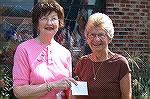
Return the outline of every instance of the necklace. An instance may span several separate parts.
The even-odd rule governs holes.
[[[103,62],[104,62],[109,59],[108,57],[106,60],[102,60],[102,61],[97,70],[98,71],[95,71],[94,64],[93,60],[92,62],[92,66],[94,77],[93,75],[93,80],[96,81],[97,77],[97,75],[99,71],[102,66]],[[88,56],[90,59],[91,54]],[[110,53],[109,51],[108,55]],[[92,59],[91,58],[91,60],[92,60]]]
[[[95,71],[94,66],[94,62],[92,62],[93,73],[94,75],[93,80],[96,81],[97,74],[100,69],[102,66],[103,62],[101,63],[97,70],[98,71]]]

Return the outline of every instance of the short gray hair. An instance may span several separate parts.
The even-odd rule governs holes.
[[[95,13],[91,15],[88,19],[88,21],[86,25],[86,31],[87,31],[92,28],[97,27],[99,27],[105,30],[103,31],[107,31],[106,32],[111,39],[113,38],[114,34],[114,28],[112,20],[105,14],[101,13],[97,12],[99,13]]]

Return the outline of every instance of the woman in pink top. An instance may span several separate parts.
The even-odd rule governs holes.
[[[63,96],[65,95],[64,90],[68,90],[71,87],[70,84],[72,82],[76,84],[75,80],[71,77],[72,73],[72,65],[71,55],[69,51],[54,40],[54,36],[57,32],[59,28],[63,27],[64,23],[64,13],[63,9],[57,2],[50,0],[47,2],[40,2],[35,5],[33,9],[32,15],[32,19],[33,25],[37,32],[34,32],[34,38],[24,42],[18,46],[16,51],[15,54],[14,60],[13,75],[13,91],[17,98],[34,99],[56,99],[58,94],[59,95]]]

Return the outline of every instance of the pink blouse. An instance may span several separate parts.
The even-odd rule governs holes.
[[[33,39],[26,41],[19,45],[17,48],[14,58],[13,77],[13,86],[30,85],[35,85],[42,84],[46,82],[51,82],[59,80],[63,78],[64,77],[71,77],[72,73],[72,68],[71,53],[64,47],[55,41],[54,41],[49,45],[44,45]],[[54,97],[53,99],[56,99],[56,93],[58,93],[58,90],[53,90],[55,91],[52,91],[48,94],[45,96],[38,98],[41,99],[48,99]]]

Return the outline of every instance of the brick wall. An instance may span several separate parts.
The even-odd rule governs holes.
[[[132,52],[140,52],[149,53],[150,47],[149,49],[150,44],[149,40],[150,34],[150,0],[107,0],[106,3],[106,14],[108,14],[111,18],[113,21],[115,28],[115,35],[111,45],[110,43],[110,48],[114,51],[120,53],[124,50]]]

